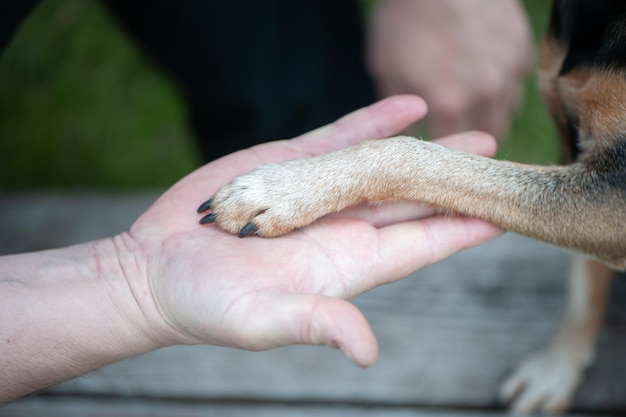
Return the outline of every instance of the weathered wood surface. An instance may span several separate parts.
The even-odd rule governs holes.
[[[113,410],[108,414],[89,414],[89,415],[162,415],[151,411],[152,401],[134,403],[127,413],[114,413],[117,402],[110,402],[111,397],[165,399],[190,405],[182,415],[192,415],[203,407],[234,407],[227,412],[209,413],[210,415],[249,415],[250,407],[255,406],[254,415],[371,415],[411,416],[449,415],[430,408],[492,410],[501,409],[497,399],[498,384],[519,358],[546,342],[558,323],[568,256],[555,248],[510,234],[479,247],[452,256],[451,258],[416,273],[401,282],[378,288],[354,300],[370,321],[380,343],[380,356],[376,366],[364,371],[354,366],[337,351],[320,347],[297,346],[259,353],[205,346],[167,348],[112,365],[56,388],[47,395],[0,409],[0,416],[17,415],[22,410],[50,407],[49,410],[59,410],[58,415],[79,415],[64,411],[71,404],[88,407],[97,398],[106,397]],[[41,249],[99,238],[125,230],[159,193],[0,194],[0,253]],[[576,399],[576,410],[598,413],[626,411],[626,311],[624,285],[618,279],[612,303],[599,343],[599,355]],[[298,404],[314,404],[298,414],[287,409]],[[238,411],[233,404],[248,404],[248,412]]]
[[[35,398],[15,406],[0,410],[0,416],[21,417],[36,417],[40,416],[51,417],[506,417],[506,413],[500,412],[473,410],[449,410],[431,409],[397,406],[363,406],[356,404],[272,404],[251,402],[247,403],[220,403],[135,399],[95,399],[79,398]]]

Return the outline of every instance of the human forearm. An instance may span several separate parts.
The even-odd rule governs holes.
[[[112,362],[157,348],[164,339],[149,325],[150,303],[137,299],[142,294],[151,298],[148,288],[142,288],[120,260],[124,237],[112,238],[55,250],[0,257],[0,328],[0,403],[5,402],[78,376]]]

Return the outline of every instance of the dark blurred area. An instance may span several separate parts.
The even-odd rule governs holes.
[[[364,2],[327,0],[312,2],[295,2],[288,0],[230,2],[202,1],[43,0],[29,1],[0,5],[3,34],[6,39],[8,22],[21,14],[27,15],[0,55],[0,189],[67,187],[136,188],[169,185],[205,161],[260,142],[292,137],[329,122],[375,99],[363,66],[361,30]],[[554,153],[539,137],[552,134],[550,123],[538,99],[532,79],[528,81],[526,105],[515,122],[509,143],[500,150],[503,157],[541,163],[550,162]],[[525,1],[537,34],[543,29],[549,4],[538,0]]]

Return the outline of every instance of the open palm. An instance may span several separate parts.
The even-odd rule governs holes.
[[[357,207],[336,215],[325,217],[306,228],[275,239],[250,238],[240,239],[212,226],[200,226],[195,209],[219,187],[238,175],[261,165],[333,151],[365,140],[393,135],[424,115],[427,107],[419,98],[398,95],[351,114],[332,124],[292,140],[268,143],[232,154],[198,169],[175,185],[135,222],[128,236],[141,254],[138,259],[164,323],[181,343],[206,343],[255,350],[267,349],[288,344],[322,344],[340,348],[360,366],[370,366],[377,357],[377,342],[366,320],[349,299],[372,288],[401,278],[419,268],[443,258],[461,249],[475,245],[499,234],[499,230],[479,220],[446,216],[434,216],[433,210],[415,203]],[[443,140],[448,145],[487,155],[494,152],[494,140],[483,134],[471,133]]]

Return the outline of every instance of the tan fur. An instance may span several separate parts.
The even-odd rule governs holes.
[[[588,68],[573,71],[558,80],[561,99],[564,104],[566,113],[578,119],[579,123],[581,144],[586,152],[593,152],[596,147],[613,147],[626,138],[626,83],[624,73],[606,70],[601,71]]]
[[[595,257],[616,268],[624,268],[626,264],[626,215],[622,196],[600,195],[594,188],[593,168],[588,161],[565,166],[539,167],[480,157],[409,137],[397,137],[383,140],[371,141],[330,154],[263,167],[234,180],[215,194],[213,208],[220,226],[234,234],[251,221],[258,227],[258,236],[273,237],[307,225],[322,216],[365,201],[374,202],[401,200],[405,199],[426,202],[453,212],[484,219],[506,229]]]
[[[595,68],[574,69],[563,76],[558,75],[565,56],[565,50],[558,40],[546,36],[542,41],[539,50],[538,86],[545,104],[556,125],[563,144],[564,158],[565,162],[572,162],[572,156],[568,154],[567,119],[573,119],[579,122],[581,144],[585,151],[593,151],[596,146],[614,146],[626,137],[626,88],[625,75],[622,71],[612,70],[599,70]]]

